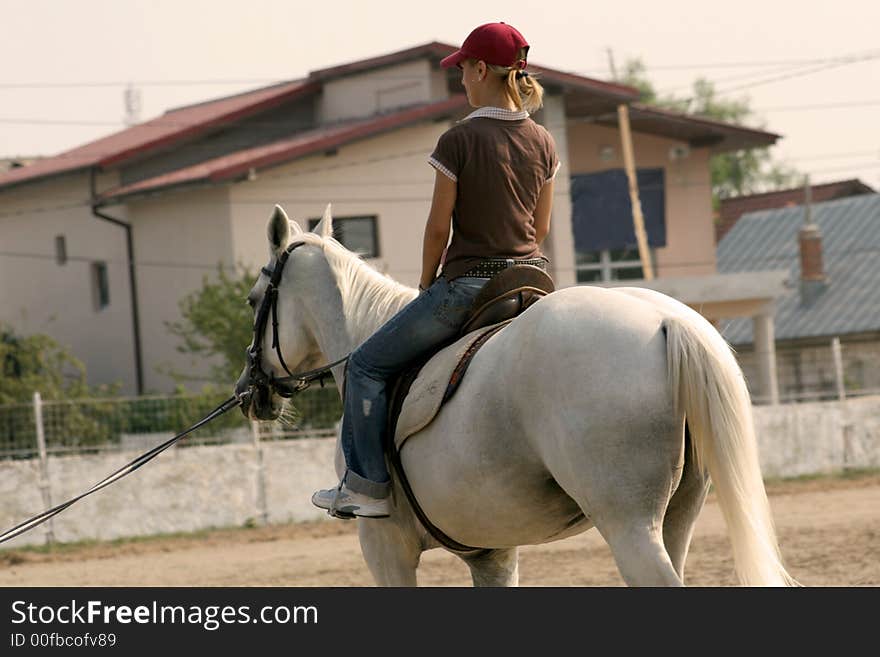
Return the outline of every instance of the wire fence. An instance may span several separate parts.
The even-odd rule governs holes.
[[[227,397],[224,393],[213,395],[152,396],[66,400],[42,400],[36,395],[34,402],[0,405],[0,459],[33,458],[39,454],[41,438],[47,453],[52,455],[94,453],[116,450],[144,451],[179,433],[205,416]],[[181,448],[194,445],[244,443],[260,440],[284,440],[335,435],[335,427],[342,414],[341,400],[335,387],[309,389],[299,394],[277,422],[252,422],[236,410],[226,413],[178,443]]]

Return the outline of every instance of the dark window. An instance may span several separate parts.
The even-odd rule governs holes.
[[[55,237],[55,241],[56,263],[59,265],[65,265],[67,261],[66,240],[65,235],[59,235]]]
[[[632,209],[626,174],[623,170],[617,169],[591,174],[576,175],[571,178],[572,224],[576,252],[590,253],[605,250],[615,251],[635,247],[637,243],[633,224]],[[636,174],[648,245],[653,248],[666,246],[665,205],[665,185],[663,169],[639,169]]]
[[[377,216],[333,217],[333,237],[348,249],[366,258],[375,258],[379,256],[377,225]],[[308,221],[309,230],[313,230],[321,219],[313,218]]]
[[[101,310],[109,305],[109,284],[107,264],[104,262],[93,262],[91,266],[92,284],[94,304],[96,310]]]

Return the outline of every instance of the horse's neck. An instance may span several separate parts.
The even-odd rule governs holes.
[[[371,268],[354,254],[333,249],[329,246],[324,249],[329,269],[320,277],[325,281],[312,307],[318,344],[325,357],[331,362],[345,356],[366,340],[379,328],[415,297],[417,292],[400,284]],[[337,382],[341,384],[341,377],[337,376]]]

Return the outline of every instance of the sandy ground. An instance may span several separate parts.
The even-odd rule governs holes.
[[[218,530],[190,536],[159,538],[56,548],[50,551],[22,550],[0,552],[0,586],[369,586],[373,584],[360,553],[354,522],[330,521],[249,529]],[[818,479],[767,484],[785,563],[794,577],[807,586],[880,586],[880,473],[842,479]],[[547,545],[520,548],[520,584],[524,586],[618,586],[623,584],[606,544],[595,530]],[[711,497],[699,518],[685,572],[686,583],[703,587],[734,584],[731,554],[720,510]],[[430,586],[470,586],[469,570],[454,555],[438,549],[423,554],[418,583]]]

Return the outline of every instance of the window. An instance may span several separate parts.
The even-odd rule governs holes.
[[[109,305],[109,286],[108,271],[106,262],[93,262],[91,265],[91,271],[93,298],[95,310],[100,311]]]
[[[59,265],[65,265],[67,262],[66,239],[64,235],[59,235],[55,237],[55,243],[56,263]]]
[[[572,226],[575,250],[577,282],[583,283],[644,278],[635,235],[627,175],[622,169],[612,170],[572,176],[571,188],[572,206]],[[665,178],[663,169],[639,169],[636,173],[648,247],[653,261],[653,249],[666,246]]]
[[[333,219],[333,237],[351,251],[357,253],[365,258],[375,258],[379,256],[377,225],[377,215],[363,216],[341,217]],[[308,221],[309,230],[313,230],[321,219],[313,218]]]
[[[578,283],[584,283],[619,280],[635,280],[644,278],[641,262],[637,248],[626,248],[622,249],[607,249],[590,252],[576,252],[576,271]],[[651,254],[653,261],[653,250]]]

